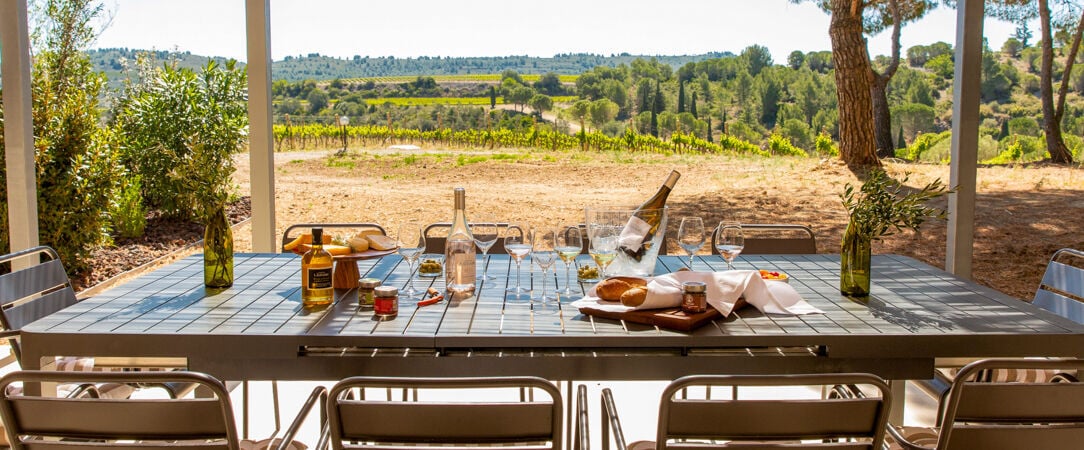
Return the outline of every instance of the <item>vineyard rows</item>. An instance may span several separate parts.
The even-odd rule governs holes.
[[[582,148],[599,151],[627,151],[672,154],[678,153],[745,154],[768,156],[768,152],[751,143],[724,135],[719,143],[711,143],[697,137],[676,132],[669,140],[636,133],[630,129],[621,137],[610,137],[597,131],[572,135],[538,128],[525,132],[517,132],[509,129],[456,131],[447,129],[425,131],[414,129],[362,125],[346,127],[348,146],[357,147],[385,146],[399,144],[426,144],[452,148],[541,148],[557,150],[568,150]],[[335,125],[313,124],[288,126],[280,124],[273,127],[276,150],[319,149],[340,148],[342,144],[342,128]]]
[[[381,105],[386,103],[390,103],[397,106],[418,106],[441,105],[460,105],[477,106],[490,105],[490,97],[378,97],[380,98],[365,99],[367,104]],[[573,103],[578,97],[574,96],[553,96],[552,99],[554,103]],[[496,100],[496,104],[507,104],[502,97],[498,96]]]
[[[472,82],[499,83],[501,80],[501,74],[459,74],[455,75],[432,75],[426,76],[434,79],[437,83],[454,82]],[[372,77],[347,78],[340,80],[346,83],[363,83],[369,81],[380,84],[407,83],[415,81],[420,76],[414,75],[409,76],[394,76]],[[532,83],[538,81],[542,76],[538,74],[519,74],[524,82]],[[579,75],[559,75],[559,78],[562,83],[574,83]]]

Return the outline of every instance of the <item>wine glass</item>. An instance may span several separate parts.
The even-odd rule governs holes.
[[[607,268],[616,256],[617,249],[619,242],[619,236],[620,228],[614,226],[598,224],[589,225],[590,242],[589,253],[600,269],[600,275],[605,276],[605,272]]]
[[[403,223],[399,226],[396,238],[398,246],[398,254],[402,256],[408,263],[410,269],[407,288],[400,296],[408,299],[420,299],[420,293],[414,288],[414,279],[415,267],[421,255],[425,248],[425,241],[422,223],[415,221],[408,221]]]
[[[535,237],[531,254],[531,260],[541,268],[542,272],[541,282],[542,290],[539,299],[544,305],[552,301],[556,303],[557,297],[547,297],[546,288],[547,274],[549,269],[555,262],[557,258],[556,245],[556,235],[559,233],[553,229],[544,229]]]
[[[487,275],[488,261],[488,251],[496,244],[498,237],[498,227],[491,217],[481,216],[481,222],[470,223],[470,230],[477,248],[481,251],[483,260],[483,273],[481,279],[488,281],[494,280],[496,278]]]
[[[744,239],[742,227],[739,222],[730,222],[724,221],[719,224],[715,246],[719,253],[726,260],[728,271],[733,269],[732,263],[742,251],[744,247]]]
[[[691,270],[693,263],[695,254],[703,247],[705,240],[703,221],[701,217],[682,217],[677,236],[679,246],[689,254],[689,267]]]
[[[529,290],[522,288],[520,281],[521,264],[524,258],[531,253],[533,237],[530,227],[527,223],[517,223],[509,226],[505,232],[504,242],[506,251],[516,263],[516,281],[515,286],[507,289],[505,291],[516,295],[527,294]]]
[[[577,256],[581,253],[583,245],[582,235],[579,226],[575,225],[559,227],[556,234],[554,248],[560,258],[566,267],[565,275],[565,288],[556,291],[556,295],[570,297],[576,294],[571,287],[570,276],[570,269]]]

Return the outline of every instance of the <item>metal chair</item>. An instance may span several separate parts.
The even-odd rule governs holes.
[[[617,450],[649,447],[660,450],[690,448],[818,448],[878,450],[882,448],[889,409],[892,401],[889,388],[883,380],[871,374],[813,374],[809,375],[703,375],[683,377],[671,383],[663,392],[660,402],[656,439],[654,443],[645,442],[626,444],[610,389],[603,389],[602,448],[608,450],[612,431]],[[880,393],[879,397],[787,399],[777,397],[775,388],[769,394],[775,396],[769,399],[758,398],[694,399],[678,398],[679,393],[688,388],[694,394],[715,386],[746,387],[831,386],[839,383],[869,386]]]
[[[557,387],[544,379],[532,377],[477,378],[390,378],[355,377],[342,380],[330,389],[327,413],[329,423],[331,448],[335,450],[350,449],[435,448],[449,445],[463,448],[546,449],[558,450],[561,446],[562,426],[562,399]],[[393,389],[414,392],[414,398],[404,401],[375,400],[370,398],[373,391],[388,392]],[[493,397],[503,395],[510,397],[505,401],[499,401]],[[538,393],[549,398],[539,400],[534,398]],[[475,393],[485,397],[485,401],[475,399]],[[522,399],[520,391],[525,389],[527,396]],[[420,399],[433,394],[434,399]]]
[[[888,426],[891,448],[918,450],[982,449],[986,450],[1015,449],[1057,449],[1078,448],[1084,440],[1084,384],[1078,382],[1018,381],[1003,382],[980,380],[983,373],[1014,370],[1037,370],[1061,372],[1084,370],[1084,361],[1071,359],[991,359],[978,361],[964,367],[953,381],[947,396],[939,404],[938,427],[932,428]]]
[[[282,247],[294,240],[297,237],[291,233],[302,230],[307,231],[314,227],[321,227],[326,230],[331,229],[348,230],[356,233],[368,229],[374,229],[385,235],[387,234],[386,230],[380,225],[375,223],[303,223],[299,224],[294,224],[286,228],[283,233],[279,251],[285,251]]]
[[[816,254],[816,239],[812,230],[809,226],[790,224],[741,224],[744,236],[744,247],[741,254]],[[711,250],[714,255],[719,254],[715,245],[717,240],[717,227],[712,231],[711,242]]]
[[[423,232],[426,244],[424,253],[443,253],[444,251],[448,233],[451,227],[451,223],[445,222],[430,223],[424,228]],[[489,249],[488,254],[506,254],[503,239],[498,238],[494,245]],[[495,223],[498,229],[507,228],[509,223]],[[474,226],[475,223],[469,224]]]
[[[0,410],[7,437],[13,450],[54,449],[93,450],[105,448],[156,449],[176,448],[210,450],[237,450],[241,449],[229,394],[223,383],[205,374],[181,371],[157,372],[81,372],[17,371],[0,378]],[[147,399],[44,398],[35,396],[6,395],[6,388],[16,383],[50,383],[184,384],[198,386],[213,394],[213,398]],[[296,428],[316,402],[323,399],[323,388],[316,388],[290,429]],[[284,450],[294,443],[290,440],[279,440],[277,450]]]
[[[0,257],[0,263],[6,263],[23,257],[36,258],[38,263],[27,268],[0,275],[0,324],[4,331],[0,332],[0,338],[7,338],[16,359],[21,363],[22,359],[19,342],[22,327],[77,303],[77,298],[59,256],[55,250],[46,246],[39,246]],[[191,391],[196,386],[183,383],[164,383],[151,385],[129,385],[127,390],[114,385],[104,386],[99,394],[115,398],[126,398],[137,387],[150,387],[161,388],[172,398],[180,397]],[[94,357],[61,356],[55,364],[57,371],[85,371],[96,370]],[[119,371],[126,368],[114,368]]]

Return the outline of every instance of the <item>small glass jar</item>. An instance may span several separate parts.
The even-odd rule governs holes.
[[[369,310],[374,308],[374,289],[381,285],[381,280],[374,278],[363,278],[359,280],[358,291],[358,302],[359,309]]]
[[[391,286],[379,286],[374,289],[374,316],[379,320],[390,320],[396,318],[398,311],[398,288]]]
[[[690,314],[702,313],[707,311],[706,292],[706,284],[702,282],[692,281],[682,283],[683,293],[681,305],[684,312]]]

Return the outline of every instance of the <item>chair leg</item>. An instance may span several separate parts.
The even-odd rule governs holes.
[[[242,439],[249,439],[249,382],[246,380],[242,382],[242,414],[243,418],[242,431]]]

